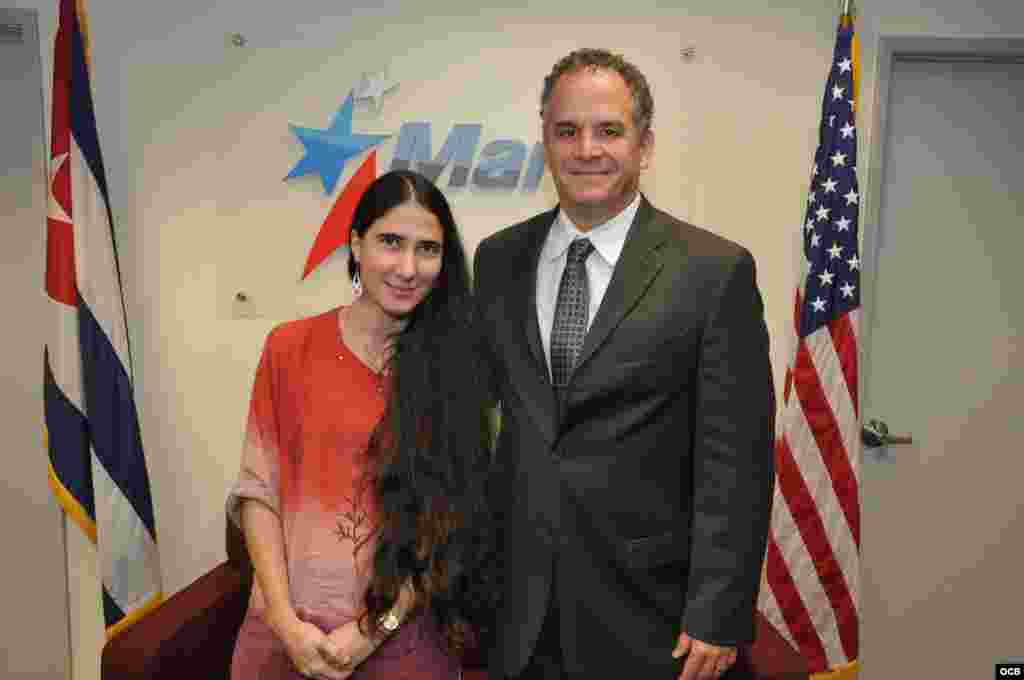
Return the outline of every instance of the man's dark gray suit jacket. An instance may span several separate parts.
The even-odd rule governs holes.
[[[769,521],[773,482],[774,395],[768,349],[769,343],[752,255],[740,246],[661,212],[643,198],[563,399],[559,400],[551,385],[536,318],[536,273],[539,254],[557,211],[551,211],[498,232],[480,243],[473,262],[483,350],[501,409],[502,424],[495,454],[496,503],[504,546],[504,602],[499,612],[492,675],[517,675],[528,661],[544,618],[555,571],[562,646],[568,672],[587,677],[676,678],[682,665],[670,657],[680,631],[706,642],[733,646],[753,639],[755,605]]]

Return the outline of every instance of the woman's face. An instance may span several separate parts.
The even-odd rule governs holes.
[[[353,255],[359,266],[359,273],[363,288],[363,296],[390,317],[398,319],[410,314],[432,289],[441,271],[443,247],[443,230],[436,216],[416,202],[410,200],[393,208],[371,224],[363,236],[353,232],[350,245]]]

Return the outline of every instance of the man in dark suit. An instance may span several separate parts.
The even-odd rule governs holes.
[[[479,245],[474,263],[483,341],[503,419],[496,451],[496,500],[504,546],[503,597],[491,667],[492,679],[623,678],[630,680],[707,680],[729,674],[740,644],[751,640],[772,493],[774,397],[762,305],[751,255],[738,245],[658,211],[639,192],[639,179],[653,153],[653,101],[643,73],[620,57],[603,50],[580,50],[559,61],[545,81],[541,109],[546,160],[559,195],[559,207],[490,236]]]

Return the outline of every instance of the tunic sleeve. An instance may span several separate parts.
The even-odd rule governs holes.
[[[251,499],[260,501],[280,516],[280,457],[281,447],[274,360],[272,350],[274,334],[270,334],[266,342],[256,372],[251,397],[243,446],[239,477],[229,493],[227,503],[227,513],[231,520],[241,528],[240,506],[243,499]]]

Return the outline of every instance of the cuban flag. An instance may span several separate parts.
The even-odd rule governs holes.
[[[162,602],[160,571],[153,508],[132,387],[131,360],[112,215],[95,120],[89,73],[89,44],[82,0],[59,0],[59,26],[54,48],[46,276],[44,281],[54,320],[44,352],[44,405],[50,484],[60,505],[97,547],[102,578],[102,604],[108,640]]]

